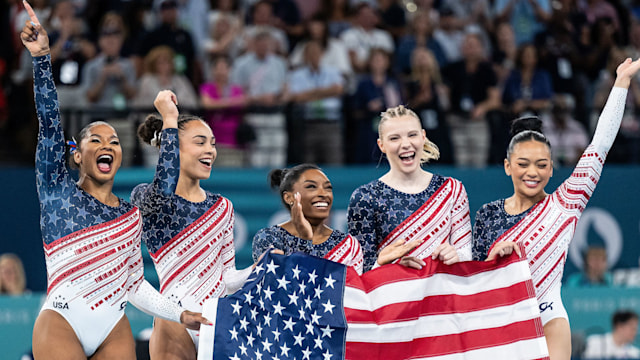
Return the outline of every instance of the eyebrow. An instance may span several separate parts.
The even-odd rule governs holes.
[[[195,135],[191,138],[196,139],[202,139],[206,141],[207,140],[207,136],[201,135]],[[215,141],[215,136],[213,136],[212,135],[211,140]]]
[[[103,137],[99,134],[95,134],[91,133],[93,134],[89,134],[89,137],[96,137],[101,138]],[[110,139],[118,138],[118,136],[114,134],[110,136]]]

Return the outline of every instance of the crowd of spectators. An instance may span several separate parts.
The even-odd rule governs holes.
[[[305,161],[334,165],[379,162],[380,155],[375,142],[380,111],[403,103],[418,112],[429,137],[442,149],[439,163],[478,167],[503,163],[510,119],[534,113],[543,119],[557,165],[572,166],[587,143],[589,135],[615,76],[615,65],[623,58],[640,56],[640,4],[632,0],[146,0],[135,1],[31,0],[32,5],[50,34],[52,63],[66,129],[73,131],[89,120],[103,119],[114,123],[121,135],[127,165],[153,165],[153,154],[143,154],[134,137],[136,125],[151,108],[152,99],[160,88],[176,91],[181,110],[204,116],[220,139],[221,163],[232,166],[277,166]],[[34,119],[30,56],[22,49],[18,34],[27,17],[19,0],[9,0],[0,4],[0,84],[0,162],[32,163],[37,123]],[[640,163],[640,82],[633,81],[622,127],[609,159],[614,163]]]

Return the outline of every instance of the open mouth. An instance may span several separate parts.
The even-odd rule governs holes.
[[[532,188],[536,187],[539,183],[539,181],[529,180],[525,180],[523,181],[526,186]]]
[[[105,154],[104,155],[100,155],[97,160],[97,164],[99,172],[108,173],[111,171],[113,159],[113,156]]]
[[[414,160],[415,158],[415,152],[410,152],[412,153],[404,153],[399,156],[402,162],[410,162]]]
[[[329,207],[329,203],[324,201],[320,201],[318,202],[314,202],[312,205],[313,207],[321,209],[327,209]]]
[[[209,168],[211,168],[212,164],[212,159],[208,158],[202,158],[204,159],[199,159],[199,162]]]

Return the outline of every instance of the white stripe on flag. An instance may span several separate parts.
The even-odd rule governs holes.
[[[510,286],[526,280],[531,277],[529,268],[517,262],[501,268],[468,276],[461,276],[443,273],[438,273],[426,278],[401,281],[384,285],[372,291],[368,294],[361,290],[347,286],[345,290],[344,303],[345,308],[373,311],[374,310],[388,305],[412,301],[419,301],[428,296],[448,295],[452,294],[461,295],[469,295]]]
[[[201,325],[200,330],[200,335],[197,360],[209,360],[213,359],[216,326],[215,326],[217,315],[218,298],[211,298],[204,302],[202,310],[202,315],[215,325]]]
[[[546,344],[538,339],[532,339],[528,340],[522,340],[516,343],[501,345],[497,345],[492,347],[466,351],[465,353],[450,354],[439,356],[412,358],[412,360],[485,360],[489,359],[494,360],[527,360],[543,358],[548,355]]]
[[[537,301],[534,297],[512,305],[460,314],[428,315],[415,320],[381,324],[370,323],[366,324],[348,324],[347,342],[389,343],[406,342],[418,338],[441,336],[482,329],[499,328],[512,323],[534,319],[538,316],[537,309]]]

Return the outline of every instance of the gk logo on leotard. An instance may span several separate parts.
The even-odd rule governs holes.
[[[120,305],[120,311],[123,311],[125,309],[127,302],[125,301],[124,303],[123,301]]]
[[[540,312],[544,312],[547,308],[551,310],[553,310],[552,304],[554,303],[552,302],[544,302],[540,304],[539,303],[539,308]]]
[[[54,301],[53,304],[53,308],[60,309],[69,309],[68,303],[66,302],[58,302]]]

